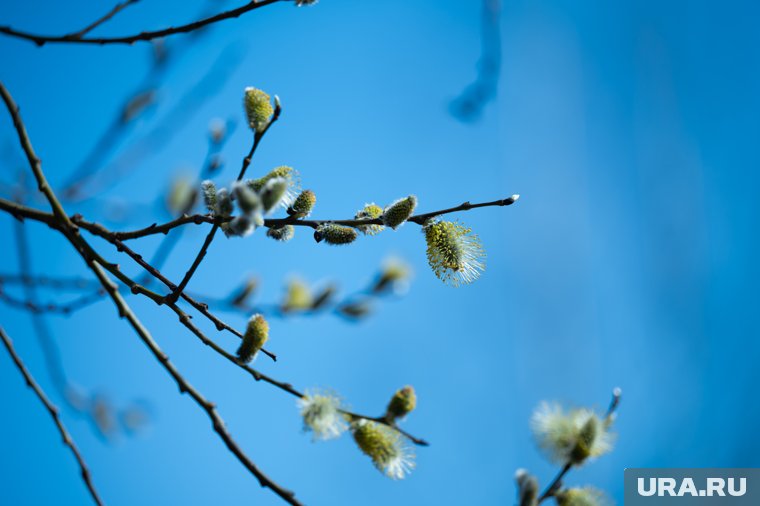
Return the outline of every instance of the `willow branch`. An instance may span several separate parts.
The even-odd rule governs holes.
[[[104,504],[93,484],[90,471],[82,455],[70,434],[64,425],[60,417],[59,410],[49,399],[37,382],[33,378],[14,348],[11,340],[5,332],[0,326],[0,338],[5,346],[17,368],[24,378],[27,386],[33,390],[35,394],[45,407],[53,419],[62,438],[64,443],[70,450],[74,456],[79,466],[82,479],[87,487],[95,503],[100,506]]]
[[[172,291],[176,290],[177,286],[162,274],[156,267],[145,261],[142,256],[134,251],[118,239],[109,238],[106,230],[101,225],[96,225],[91,229],[94,234],[104,238],[110,242],[116,247],[118,251],[126,253],[129,256],[149,274],[164,284]],[[189,295],[182,292],[180,296],[203,315],[213,323],[218,331],[227,330],[241,339],[243,338],[243,334],[214,315],[209,310],[207,304],[198,301]],[[273,353],[263,349],[261,351],[274,360],[277,360],[277,356]],[[74,216],[74,221],[78,223],[78,218]]]
[[[184,215],[163,224],[154,223],[146,227],[131,231],[109,231],[109,236],[123,241],[132,240],[158,234],[166,234],[176,228],[191,224],[212,224],[217,227],[221,224],[229,221],[233,218],[223,218],[206,215],[196,214],[194,215]],[[321,225],[330,223],[353,227],[367,225],[383,225],[382,219],[331,219],[305,220],[292,217],[277,219],[265,219],[264,226],[268,228],[275,228],[289,225],[316,228]],[[508,206],[513,204],[519,199],[519,195],[513,195],[508,198],[487,202],[473,204],[468,201],[453,207],[412,216],[408,221],[419,225],[424,224],[426,220],[439,216],[453,213],[467,211],[478,208],[494,206]],[[45,221],[45,214],[30,213],[28,209],[15,209],[20,216]],[[78,220],[79,225],[89,231],[94,227],[94,223],[83,220]],[[4,202],[0,198],[0,208],[12,212],[14,208],[7,208],[3,207]]]
[[[106,290],[116,306],[120,316],[126,319],[132,328],[162,366],[170,375],[178,385],[180,393],[187,393],[206,413],[212,422],[213,430],[218,434],[229,450],[233,453],[249,472],[255,476],[262,487],[269,488],[289,504],[296,506],[301,506],[300,502],[295,499],[295,494],[279,485],[262,472],[244,452],[226,428],[226,424],[218,413],[216,406],[191,385],[177,369],[133,312],[126,302],[116,286],[106,275],[100,266],[90,258],[84,258],[88,265],[93,271]]]
[[[104,261],[79,234],[76,226],[68,217],[56,196],[50,188],[26,132],[17,107],[6,88],[0,82],[0,92],[12,117],[20,140],[40,189],[45,195],[54,211],[56,221],[53,225],[59,229],[80,254],[88,266],[93,272],[114,303],[121,318],[125,318],[154,356],[176,382],[181,393],[188,393],[191,397],[206,413],[212,422],[213,428],[228,448],[259,482],[261,486],[269,488],[291,505],[302,506],[295,498],[293,492],[283,488],[266,476],[250,459],[239,446],[228,431],[214,404],[208,400],[182,376],[127,304],[117,287],[105,273],[104,268],[130,287],[133,292],[139,293],[141,287],[119,271],[118,267]]]
[[[202,246],[188,270],[179,285],[169,294],[165,297],[167,302],[176,302],[180,295],[184,290],[205,256],[219,228],[219,224],[215,222],[206,237]],[[281,113],[281,108],[279,100],[275,100],[276,104],[272,117],[267,125],[260,131],[255,132],[252,146],[248,154],[243,160],[241,169],[236,180],[239,181],[243,178],[261,141],[274,123],[278,120]]]
[[[211,348],[220,355],[249,374],[257,381],[262,381],[294,396],[302,399],[306,395],[294,388],[292,384],[277,380],[247,365],[242,363],[233,355],[225,350],[208,337],[191,322],[191,318],[174,303],[169,303],[168,305],[178,316],[182,324],[188,328],[205,345]],[[358,414],[344,410],[340,411],[348,417],[366,419],[386,425],[396,430],[417,445],[428,447],[429,443],[423,439],[414,436],[400,428],[393,422],[389,421],[384,417],[374,417]]]
[[[132,44],[139,41],[148,41],[181,33],[186,33],[194,31],[214,23],[228,19],[236,18],[248,12],[283,0],[254,0],[244,5],[234,9],[222,12],[212,16],[183,25],[152,31],[144,31],[138,34],[118,37],[83,37],[76,34],[71,34],[59,36],[41,35],[14,29],[8,26],[0,26],[0,33],[34,42],[37,46],[42,46],[47,43],[67,43],[100,45],[113,44]]]

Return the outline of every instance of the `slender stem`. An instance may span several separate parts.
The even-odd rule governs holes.
[[[57,427],[65,445],[70,449],[76,460],[79,466],[81,476],[91,495],[95,503],[99,506],[104,504],[93,484],[90,471],[82,455],[69,432],[64,425],[60,417],[59,410],[49,399],[37,382],[33,378],[14,348],[11,339],[0,326],[0,338],[5,346],[16,366],[24,378],[26,383],[32,390],[48,411]]]
[[[109,20],[119,12],[129,6],[138,2],[140,0],[126,0],[116,5],[107,13],[81,30],[77,31],[63,37],[72,38],[80,38],[82,37],[97,27]]]
[[[140,321],[125,301],[117,287],[106,275],[100,266],[90,258],[84,257],[86,262],[102,284],[115,304],[121,317],[126,319],[138,336],[149,349],[156,359],[176,382],[181,393],[187,393],[206,413],[212,422],[213,429],[219,436],[228,448],[238,459],[258,480],[261,486],[269,488],[289,504],[296,506],[301,506],[300,502],[295,499],[295,494],[291,491],[283,488],[263,473],[243,451],[226,428],[226,424],[216,410],[216,406],[191,385],[177,369]]]
[[[77,34],[72,34],[60,36],[52,36],[35,34],[14,29],[8,26],[0,26],[0,32],[10,36],[32,41],[39,46],[49,43],[69,43],[102,45],[111,44],[132,44],[139,41],[148,41],[181,33],[191,32],[220,21],[238,17],[245,13],[283,0],[253,0],[242,6],[199,20],[183,25],[152,31],[144,31],[138,34],[118,37],[110,37],[90,38],[82,37]]]
[[[166,301],[174,303],[186,287],[205,256],[209,247],[211,244],[220,225],[216,221],[207,235],[202,246],[178,287],[166,296]],[[241,169],[236,180],[239,181],[243,178],[262,139],[274,123],[278,120],[281,113],[281,107],[279,101],[275,98],[276,106],[269,122],[263,130],[254,132],[254,139],[250,151],[243,160]]]
[[[553,495],[561,486],[561,482],[565,475],[569,472],[573,465],[571,462],[567,462],[563,467],[548,486],[546,488],[539,498],[538,501],[539,504]]]
[[[227,222],[232,218],[216,218],[210,215],[197,215],[184,215],[168,222],[161,224],[154,223],[146,227],[132,231],[107,231],[113,237],[124,241],[136,239],[158,234],[166,234],[175,228],[190,224],[200,225],[205,223],[217,225]],[[265,219],[264,226],[269,228],[289,225],[316,228],[323,224],[332,223],[345,226],[382,225],[382,219],[331,219],[305,220],[292,217],[274,219]],[[518,194],[507,198],[493,201],[473,204],[466,202],[458,206],[413,216],[407,221],[420,225],[430,218],[452,213],[467,211],[478,208],[494,206],[508,206],[513,204],[519,199]],[[46,216],[29,208],[15,208],[8,206],[8,202],[0,198],[0,208],[23,217],[27,217],[41,221],[45,221]],[[94,224],[82,219],[77,220],[78,225],[90,231]]]
[[[256,381],[262,381],[269,384],[298,398],[302,398],[306,395],[294,388],[292,384],[277,380],[249,366],[238,361],[236,357],[222,348],[212,340],[208,338],[205,334],[192,323],[190,317],[175,304],[167,304],[178,316],[182,324],[198,337],[201,342],[212,349],[232,363],[249,373]],[[399,427],[394,423],[389,421],[384,417],[372,417],[358,414],[344,410],[340,411],[349,417],[365,419],[384,424],[394,429],[412,441],[415,445],[427,446],[430,444],[423,439],[414,436]]]
[[[104,238],[116,246],[117,250],[125,253],[129,256],[149,274],[164,284],[171,290],[176,290],[177,286],[162,274],[156,267],[145,261],[143,257],[130,248],[118,239],[110,238],[104,227],[96,224],[92,229],[93,233]],[[214,315],[209,310],[207,304],[198,301],[186,293],[182,292],[180,296],[214,324],[218,331],[227,330],[242,339],[243,334]],[[262,348],[262,352],[274,360],[277,361],[277,355]]]
[[[105,273],[104,268],[132,289],[132,293],[142,293],[151,297],[152,292],[141,287],[119,271],[118,266],[105,262],[78,233],[78,229],[66,214],[56,196],[50,188],[28,137],[16,105],[6,88],[0,82],[0,92],[12,117],[21,144],[27,156],[39,188],[45,195],[54,212],[55,218],[51,225],[60,230],[79,253],[87,265],[93,272],[114,303],[121,318],[125,318],[154,356],[175,381],[179,387],[181,393],[188,393],[192,398],[207,414],[212,422],[213,428],[228,448],[259,482],[264,487],[268,487],[287,502],[295,506],[301,505],[292,492],[283,488],[266,476],[250,459],[243,451],[229,433],[214,404],[209,401],[182,376],[127,304],[117,287]]]
[[[167,295],[165,299],[167,303],[175,303],[179,297],[183,292],[192,277],[207,253],[208,249],[214,238],[219,226],[215,223],[207,235],[202,246],[190,267],[187,271],[179,285],[169,294]]]

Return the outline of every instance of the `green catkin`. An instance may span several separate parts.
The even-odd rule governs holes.
[[[387,407],[386,414],[386,420],[393,421],[403,418],[415,409],[416,405],[416,394],[414,388],[411,386],[405,386],[397,391],[391,399]]]
[[[242,363],[249,363],[263,347],[268,340],[269,332],[269,326],[264,317],[260,314],[255,314],[249,320],[241,344],[237,351],[238,360]]]
[[[413,194],[405,198],[397,200],[387,206],[383,212],[382,219],[384,224],[392,229],[396,229],[409,219],[412,215],[417,205],[417,198]]]
[[[340,245],[349,244],[353,242],[357,239],[358,235],[357,231],[353,228],[330,223],[326,224],[320,225],[314,233],[314,237],[317,242],[325,241],[327,244],[334,245]]]
[[[260,134],[268,126],[271,117],[274,111],[269,94],[257,88],[249,87],[245,89],[244,98],[244,106],[249,126],[255,133]]]
[[[314,192],[310,190],[305,190],[300,193],[291,206],[287,209],[287,213],[292,216],[298,218],[305,218],[310,214],[316,202],[316,196]]]

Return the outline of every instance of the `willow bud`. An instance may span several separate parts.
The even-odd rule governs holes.
[[[242,213],[249,214],[258,211],[262,208],[262,200],[258,194],[251,190],[244,183],[236,182],[233,186],[232,192]]]
[[[231,197],[228,190],[225,187],[217,191],[216,198],[216,204],[214,212],[214,216],[225,217],[229,217],[232,213],[234,209]]]
[[[291,225],[286,225],[282,227],[273,227],[268,229],[266,235],[271,238],[282,242],[286,242],[292,239],[295,233],[295,228]]]
[[[378,423],[362,419],[352,423],[351,427],[356,444],[364,454],[370,457],[376,468],[392,479],[402,479],[414,468],[414,455],[409,447],[405,445],[403,440],[396,430]]]
[[[365,204],[365,207],[355,213],[355,220],[372,220],[380,218],[383,213],[383,209],[375,203]],[[385,227],[382,225],[373,224],[369,225],[358,225],[356,228],[366,235],[375,235],[382,231]]]
[[[284,312],[303,310],[310,309],[313,303],[313,299],[309,285],[298,279],[293,279],[288,282],[285,296],[281,306]]]
[[[209,212],[214,213],[216,209],[217,201],[217,190],[215,184],[210,180],[204,180],[201,185],[204,202],[206,207]]]
[[[340,245],[352,243],[357,239],[358,235],[357,231],[354,228],[328,223],[319,226],[315,232],[314,237],[317,242],[321,242],[323,239],[327,244],[336,245]]]
[[[225,232],[227,236],[236,236],[245,237],[253,233],[256,227],[252,219],[252,215],[243,214],[237,216],[230,221]]]
[[[261,192],[261,199],[265,213],[271,212],[281,201],[286,194],[288,187],[288,181],[284,178],[274,178],[267,182]]]
[[[417,198],[413,194],[405,198],[397,200],[392,203],[385,208],[382,218],[385,225],[395,229],[401,225],[411,217],[417,204]]]
[[[353,320],[357,320],[367,316],[372,312],[373,307],[370,298],[363,298],[355,301],[346,303],[337,308],[337,311],[343,316]]]
[[[245,307],[247,302],[255,292],[259,283],[257,278],[253,277],[249,277],[245,282],[231,297],[230,303],[234,306],[241,308]]]
[[[270,96],[262,90],[251,87],[245,88],[244,101],[244,106],[250,128],[259,135],[268,125],[271,117],[274,111],[271,102]]]
[[[167,207],[170,212],[174,214],[184,214],[189,212],[194,206],[198,197],[198,191],[196,187],[196,183],[186,177],[178,177],[172,182],[166,202]]]
[[[297,218],[305,218],[310,214],[316,202],[316,196],[314,192],[310,190],[305,190],[300,193],[293,203],[287,210],[288,214]]]
[[[397,391],[391,399],[387,407],[385,418],[392,422],[403,418],[416,408],[416,394],[412,386],[406,386]]]
[[[247,363],[254,359],[257,353],[261,350],[268,339],[269,331],[269,326],[267,322],[261,314],[256,314],[250,318],[240,346],[237,352],[238,360],[242,363]]]
[[[580,428],[575,445],[570,454],[570,460],[576,465],[582,464],[591,454],[601,428],[599,426],[600,420],[595,416],[590,416]]]
[[[609,499],[602,491],[592,487],[584,487],[580,488],[571,488],[558,491],[554,495],[558,506],[605,506],[611,503]]]
[[[538,506],[538,500],[539,486],[536,477],[530,474],[524,469],[519,469],[516,473],[515,478],[518,488],[518,506]]]

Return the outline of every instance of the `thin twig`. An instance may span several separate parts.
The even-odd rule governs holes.
[[[92,38],[80,37],[75,34],[59,36],[51,36],[35,34],[14,29],[8,26],[0,26],[0,33],[34,42],[37,46],[42,46],[47,43],[70,43],[104,45],[109,44],[132,44],[138,41],[148,41],[181,33],[188,33],[214,23],[224,20],[238,17],[245,13],[283,0],[253,0],[243,6],[183,25],[152,31],[145,31],[134,35],[118,37],[108,37]]]
[[[41,275],[34,275],[26,276],[19,274],[0,274],[0,285],[11,284],[27,285],[56,290],[89,290],[99,286],[91,280],[83,277],[56,277]]]
[[[140,0],[125,0],[125,1],[116,5],[108,12],[104,15],[81,30],[64,36],[68,38],[81,38],[88,33],[97,27],[109,20],[119,12],[129,6],[138,2]]]
[[[176,289],[166,296],[166,302],[176,302],[180,295],[184,290],[205,256],[209,247],[211,244],[220,225],[215,222],[206,237],[202,246],[190,267]],[[249,152],[243,160],[241,169],[236,180],[239,181],[243,178],[261,141],[274,123],[278,120],[281,113],[281,105],[277,99],[276,104],[272,117],[266,126],[260,131],[255,131],[253,143]]]
[[[233,218],[216,218],[210,215],[194,214],[196,215],[184,215],[163,224],[152,224],[146,227],[131,231],[119,231],[109,232],[112,237],[123,241],[132,240],[157,234],[166,234],[175,228],[190,224],[212,224],[216,226],[231,220]],[[316,228],[321,225],[330,223],[347,226],[383,225],[382,219],[332,219],[304,220],[293,217],[265,219],[264,226],[268,228],[276,228],[288,225]],[[424,224],[426,220],[439,216],[452,213],[467,211],[478,208],[493,206],[508,206],[515,203],[519,199],[519,195],[513,195],[508,198],[487,202],[473,204],[468,201],[454,207],[412,216],[408,221],[419,225]],[[40,214],[25,216],[29,208],[23,209],[17,209],[19,215],[43,221]],[[79,220],[79,225],[89,231],[96,225],[85,220]],[[11,208],[2,208],[4,200],[0,199],[0,208],[11,212]]]
[[[250,459],[239,446],[228,431],[214,404],[209,401],[188,382],[179,372],[133,312],[120,293],[118,288],[104,272],[104,268],[137,293],[152,294],[121,273],[117,266],[105,262],[79,234],[76,226],[68,217],[55,194],[49,185],[27,134],[17,106],[4,86],[0,81],[0,93],[13,119],[20,143],[26,154],[38,185],[54,211],[55,219],[53,225],[69,240],[98,279],[113,301],[121,318],[126,318],[138,336],[178,385],[181,393],[188,393],[192,398],[207,414],[212,421],[213,428],[228,448],[259,482],[264,487],[268,487],[287,502],[295,506],[301,505],[292,492],[283,488],[266,476]]]
[[[20,358],[17,354],[14,348],[11,340],[5,332],[0,326],[0,338],[3,342],[17,368],[23,376],[27,385],[31,388],[50,414],[60,433],[64,443],[71,451],[77,461],[80,468],[81,476],[91,495],[96,504],[100,506],[104,504],[93,484],[90,471],[83,457],[69,432],[64,425],[60,417],[59,410],[49,399],[37,382],[33,378]]]
[[[104,227],[97,225],[92,228],[92,232],[99,236],[104,238],[110,242],[121,252],[125,252],[129,256],[149,274],[164,284],[171,290],[176,290],[177,286],[167,278],[154,266],[144,260],[142,256],[134,251],[118,239],[109,238],[108,234]],[[214,315],[209,310],[207,304],[197,301],[189,295],[182,292],[180,296],[203,315],[213,323],[218,331],[226,330],[242,339],[243,334]],[[262,349],[261,351],[274,360],[277,361],[277,356],[272,352]],[[77,224],[79,219],[75,216],[73,220]]]
[[[262,381],[278,388],[298,398],[302,398],[306,395],[294,388],[292,384],[277,380],[247,365],[242,363],[233,355],[225,350],[208,337],[191,322],[191,318],[174,303],[168,305],[177,315],[183,325],[190,329],[192,333],[196,335],[202,343],[211,348],[229,361],[247,372],[257,381]],[[359,418],[374,421],[388,426],[396,430],[417,445],[428,447],[429,443],[423,439],[414,436],[399,427],[394,423],[389,421],[384,417],[372,417],[358,414],[344,410],[340,411],[345,415],[355,418]]]

